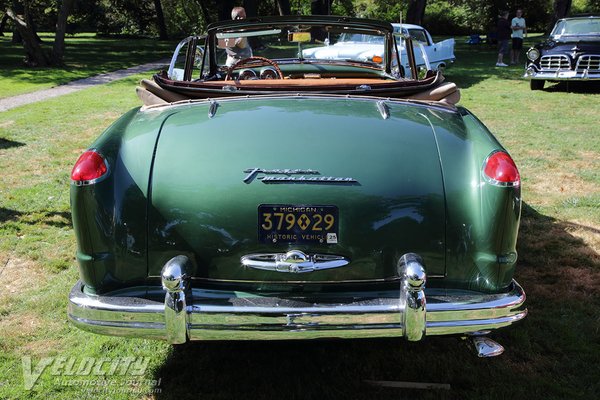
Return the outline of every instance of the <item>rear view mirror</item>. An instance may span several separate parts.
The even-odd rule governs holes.
[[[288,41],[297,43],[302,42],[310,42],[311,40],[311,33],[309,32],[291,32],[289,33],[288,34]]]

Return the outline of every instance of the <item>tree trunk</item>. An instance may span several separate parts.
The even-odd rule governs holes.
[[[243,6],[246,12],[246,14],[247,18],[256,17],[258,16],[258,12],[259,0],[244,0],[243,2]]]
[[[199,6],[204,19],[205,24],[204,25],[205,27],[212,23],[212,19],[209,11],[204,0],[196,0],[196,1]]]
[[[19,15],[25,16],[25,8],[23,4],[16,0],[13,0],[11,9],[12,9],[14,14]],[[16,24],[13,24],[13,29],[12,44],[23,44],[23,40],[16,26]],[[6,12],[6,15],[8,15],[8,12]],[[24,20],[27,21],[27,19]]]
[[[231,20],[231,13],[233,6],[234,8],[234,4],[233,0],[214,0],[215,3],[217,7],[218,13],[218,20],[220,21],[227,20]]]
[[[67,20],[73,1],[74,0],[62,0],[58,14],[56,26],[56,30],[55,37],[52,54],[52,65],[57,66],[63,65],[63,59],[65,47],[64,41],[66,32]]]
[[[277,0],[277,5],[279,13],[279,15],[290,15],[291,13],[290,1],[288,0]]]
[[[570,10],[572,2],[571,0],[555,0],[554,3],[554,16],[556,20],[566,17]]]
[[[154,0],[154,4],[157,17],[157,24],[159,32],[159,39],[162,40],[166,40],[168,39],[168,35],[164,16],[161,0]]]
[[[333,0],[312,0],[311,3],[311,14],[314,15],[330,15],[331,13],[331,4]]]
[[[4,32],[6,25],[7,20],[8,22],[8,15],[5,13],[3,16],[1,21],[0,22],[0,36],[4,36]]]
[[[24,48],[26,53],[25,63],[29,66],[45,67],[50,65],[50,58],[41,46],[37,39],[37,36],[33,29],[22,16],[16,14],[9,8],[6,13],[13,22],[18,32],[22,39]]]
[[[554,0],[553,7],[553,17],[549,24],[547,30],[548,34],[552,29],[557,20],[563,18],[567,16],[570,10],[572,2],[571,0]]]
[[[425,10],[427,1],[425,0],[409,0],[409,4],[407,12],[406,23],[422,25],[423,19],[425,14]]]
[[[41,38],[39,36],[37,32],[37,28],[32,16],[27,7],[26,6],[24,13],[26,23],[30,26],[33,32],[38,43],[42,43],[43,42]]]

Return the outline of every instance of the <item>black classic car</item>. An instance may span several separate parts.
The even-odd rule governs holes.
[[[600,80],[600,16],[586,16],[561,19],[557,21],[548,39],[536,45],[528,50],[527,55],[528,60],[524,77],[530,79],[530,86],[532,90],[542,90],[546,81],[556,82],[566,80],[575,81]]]

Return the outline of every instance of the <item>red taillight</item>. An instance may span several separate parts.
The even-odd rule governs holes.
[[[513,160],[507,153],[501,152],[496,152],[489,156],[485,164],[483,172],[489,183],[500,186],[518,186],[520,183],[520,176],[517,168]]]
[[[105,175],[108,170],[107,165],[102,156],[95,151],[89,150],[84,153],[79,157],[72,170],[71,175],[71,179],[75,182],[80,184],[91,183]]]

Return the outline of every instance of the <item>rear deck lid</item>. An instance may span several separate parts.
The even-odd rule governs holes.
[[[378,281],[395,278],[397,258],[408,252],[415,252],[424,257],[429,275],[444,274],[444,193],[438,153],[432,129],[424,115],[426,107],[396,103],[383,106],[372,99],[286,97],[220,100],[218,106],[212,105],[213,117],[209,116],[210,103],[184,106],[165,121],[157,146],[152,175],[149,220],[149,275],[158,276],[164,263],[173,256],[186,253],[195,263],[194,277],[209,280],[263,282],[323,282]],[[335,261],[338,265],[310,272],[285,270],[286,260],[308,266],[303,257],[314,263]],[[277,264],[277,258],[284,263],[275,271],[267,266]],[[253,266],[241,261],[249,259],[256,261]],[[261,259],[267,263],[265,269],[259,266]]]

